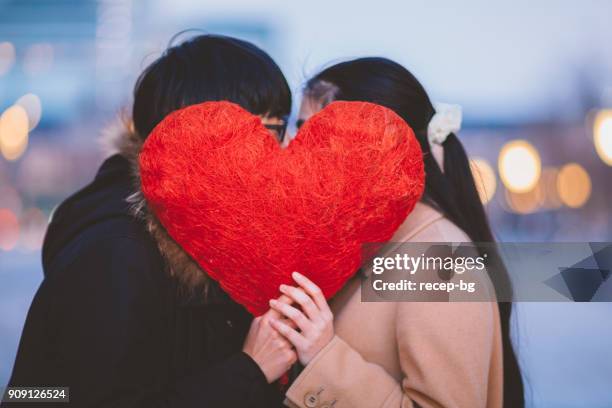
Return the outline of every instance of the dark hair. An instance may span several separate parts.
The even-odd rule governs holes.
[[[384,58],[362,58],[340,63],[325,69],[307,82],[305,89],[305,95],[324,105],[334,100],[356,100],[372,102],[388,107],[399,115],[413,128],[423,150],[426,176],[426,184],[423,200],[438,209],[469,236],[472,241],[477,243],[494,242],[494,237],[491,231],[484,208],[479,197],[466,153],[457,136],[451,133],[443,144],[444,156],[444,170],[440,168],[431,151],[427,136],[427,127],[435,112],[434,106],[422,85],[408,70],[399,64]],[[524,391],[521,373],[512,345],[510,335],[510,321],[512,302],[500,302],[499,310],[502,329],[504,378],[504,406],[514,408],[524,407]],[[498,261],[493,269],[496,275],[493,280],[500,299],[508,299],[511,286],[507,272],[499,258],[493,254]],[[491,258],[491,251],[486,249]]]
[[[199,35],[177,45],[168,48],[163,55],[148,66],[139,77],[135,85],[132,118],[136,133],[144,139],[162,119],[170,113],[185,106],[207,101],[217,101],[224,100],[234,102],[254,114],[275,117],[283,117],[289,115],[291,107],[291,94],[289,86],[280,69],[268,54],[249,42],[219,35]]]

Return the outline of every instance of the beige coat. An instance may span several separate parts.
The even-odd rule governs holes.
[[[376,408],[380,407],[465,408],[502,407],[503,377],[501,332],[497,304],[492,302],[399,302],[361,303],[359,278],[353,278],[330,303],[334,312],[336,336],[307,366],[287,391],[285,404],[290,407],[311,408]],[[465,233],[432,208],[419,203],[391,240],[398,242],[470,242]]]

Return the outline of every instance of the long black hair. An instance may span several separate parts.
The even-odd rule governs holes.
[[[254,114],[280,118],[289,115],[291,108],[291,92],[288,84],[280,69],[270,56],[262,50],[249,42],[225,36],[207,34],[196,36],[168,49],[142,72],[135,84],[132,117],[135,132],[144,140],[157,124],[170,113],[185,106],[207,101],[218,101],[223,100],[233,102]]]
[[[424,88],[411,72],[399,64],[388,59],[371,57],[353,60],[336,64],[325,69],[308,81],[303,94],[324,105],[334,100],[352,100],[373,102],[387,107],[394,111],[412,127],[419,141],[424,154],[426,182],[423,200],[436,208],[466,233],[474,243],[495,242],[485,211],[478,194],[466,152],[456,135],[451,133],[442,145],[444,152],[443,169],[441,169],[431,152],[427,136],[427,127],[435,112],[434,106]],[[510,322],[512,302],[500,302],[499,309],[502,332],[504,377],[504,407],[524,408],[524,393],[522,377],[516,356],[512,346],[510,334]],[[509,299],[507,291],[511,291],[511,284],[506,270],[501,262],[496,262],[494,282],[500,299]],[[491,249],[487,247],[487,253],[491,257]],[[493,256],[499,260],[499,256]]]

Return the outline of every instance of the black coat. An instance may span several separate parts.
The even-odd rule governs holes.
[[[94,181],[62,204],[55,213],[46,236],[43,251],[44,278],[29,311],[10,382],[11,386],[70,386],[70,407],[217,407],[221,408],[281,406],[281,394],[276,384],[269,385],[256,363],[241,350],[252,317],[215,285],[210,288],[211,294],[206,302],[184,296],[179,283],[168,274],[166,262],[144,225],[130,213],[126,199],[133,191],[129,163],[123,156],[115,155],[105,161]]]

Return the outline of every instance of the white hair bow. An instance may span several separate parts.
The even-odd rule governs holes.
[[[436,112],[428,124],[428,141],[433,145],[440,145],[444,143],[450,133],[456,133],[461,129],[462,115],[462,109],[460,105],[440,103],[435,103],[434,106]]]

